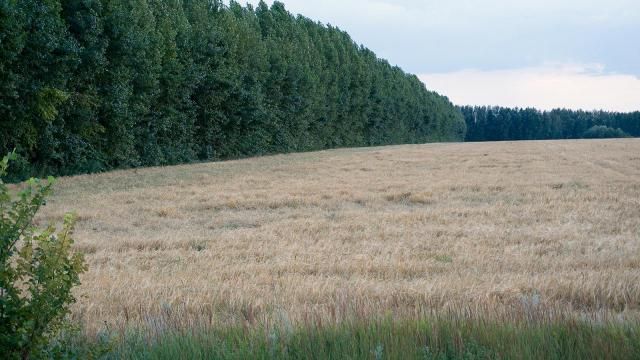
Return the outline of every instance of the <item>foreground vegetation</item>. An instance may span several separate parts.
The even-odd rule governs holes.
[[[99,355],[104,358],[141,359],[396,359],[530,359],[534,360],[545,359],[637,359],[640,354],[640,323],[591,323],[584,321],[568,320],[542,323],[530,322],[503,322],[454,318],[432,317],[423,320],[395,321],[391,319],[358,321],[329,326],[308,326],[279,329],[275,328],[231,327],[204,330],[166,331],[152,338],[132,330],[122,335],[103,333],[95,340],[90,341],[75,339],[64,344],[56,354],[83,358]]]
[[[67,325],[56,322],[56,332],[47,333],[48,344],[40,342],[32,358],[310,358],[539,359],[634,359],[640,354],[640,287],[639,234],[638,139],[619,140],[428,145],[330,151],[217,163],[111,173],[63,179],[51,201],[35,219],[35,225],[51,222],[71,206],[79,211],[76,249],[85,253],[89,269],[83,276]],[[0,333],[4,341],[20,334],[6,329]],[[76,268],[77,272],[84,270],[79,258],[67,258]],[[63,234],[60,242],[67,251],[71,244]],[[43,319],[42,314],[31,311],[31,319]],[[68,276],[70,287],[79,278]],[[54,283],[66,277],[47,277]],[[64,298],[73,301],[65,287]]]
[[[228,6],[219,0],[9,0],[0,2],[0,154],[17,148],[21,161],[11,169],[13,179],[23,179],[29,175],[72,174],[131,167],[160,165],[342,147],[463,140],[465,125],[461,115],[446,98],[426,89],[417,77],[408,74],[355,43],[345,32],[287,12],[282,3],[247,8],[232,0]]]
[[[73,287],[79,284],[79,275],[86,270],[82,255],[72,250],[73,241],[72,234],[74,221],[72,215],[65,216],[62,228],[57,234],[54,224],[42,230],[34,226],[33,219],[40,208],[45,204],[53,183],[51,177],[46,183],[36,179],[31,179],[18,194],[12,194],[2,179],[16,154],[12,154],[0,158],[0,354],[6,359],[28,359],[48,346],[48,340],[55,336],[63,325],[65,316],[69,313],[69,305],[76,301],[71,291]]]

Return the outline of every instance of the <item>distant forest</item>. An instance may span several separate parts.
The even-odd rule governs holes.
[[[291,15],[281,3],[244,7],[232,1],[228,6],[217,0],[8,0],[0,2],[0,155],[16,148],[20,159],[11,169],[13,179],[46,174],[62,175],[141,166],[164,165],[256,155],[343,147],[464,140],[465,122],[459,111],[444,97],[427,90],[417,77],[406,73],[354,42],[347,33],[304,17]]]
[[[464,106],[459,108],[463,114],[467,125],[467,133],[464,141],[490,141],[523,140],[565,139],[596,138],[640,137],[640,112],[624,113],[597,111],[579,111],[560,109],[549,111],[541,111],[529,108],[478,107]]]

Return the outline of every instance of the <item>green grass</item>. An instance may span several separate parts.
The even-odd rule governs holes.
[[[505,324],[475,320],[455,320],[435,319],[418,321],[397,321],[385,320],[351,323],[339,325],[285,330],[236,327],[217,329],[166,332],[159,336],[150,337],[138,332],[131,332],[110,338],[102,335],[102,341],[80,342],[76,341],[67,345],[69,357],[84,358],[96,355],[95,349],[104,352],[101,358],[112,359],[388,359],[640,359],[640,324],[619,323],[595,324],[577,321],[570,321],[542,324],[525,323],[515,324]]]

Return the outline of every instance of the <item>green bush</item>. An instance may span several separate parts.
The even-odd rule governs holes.
[[[583,137],[588,139],[592,139],[619,138],[625,138],[630,136],[624,132],[624,131],[618,128],[613,128],[605,126],[593,126],[584,133]]]
[[[18,192],[17,196],[11,194],[8,188],[0,178],[0,354],[5,358],[10,359],[21,358],[26,359],[37,355],[62,325],[65,316],[69,311],[69,305],[76,300],[71,292],[72,288],[80,283],[79,276],[86,268],[82,255],[72,251],[74,218],[71,214],[66,214],[61,231],[56,232],[56,226],[50,225],[44,229],[37,229],[33,220],[40,207],[44,205],[53,185],[54,179],[49,177],[48,181],[32,179],[27,182],[25,188]],[[14,152],[0,161],[0,177],[5,176],[10,160],[16,157]]]

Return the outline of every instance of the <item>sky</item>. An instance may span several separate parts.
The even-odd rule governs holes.
[[[590,110],[640,111],[640,0],[371,0],[284,0],[286,8],[293,13],[336,26],[348,32],[356,42],[364,45],[389,62],[419,76],[428,88],[448,96],[452,102],[461,105],[499,105],[549,109],[559,107]],[[259,1],[251,0],[254,5]]]

